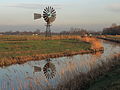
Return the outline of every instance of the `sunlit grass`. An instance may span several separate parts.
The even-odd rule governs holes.
[[[113,39],[120,40],[120,35],[108,35],[105,37]]]
[[[118,43],[120,43],[120,35],[102,35],[97,37],[99,38],[110,41]]]

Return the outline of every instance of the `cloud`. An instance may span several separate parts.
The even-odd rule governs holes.
[[[110,5],[107,7],[110,11],[116,12],[120,12],[120,3],[115,3]]]
[[[47,4],[46,2],[46,4],[32,3],[11,3],[13,4],[8,4],[5,6],[12,7],[20,8],[31,9],[42,9],[46,7],[47,6],[51,6],[55,8],[56,9],[61,9],[62,5],[58,4]]]

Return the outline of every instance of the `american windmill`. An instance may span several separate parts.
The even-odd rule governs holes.
[[[50,6],[46,7],[43,11],[43,15],[36,13],[34,13],[34,20],[39,19],[40,19],[42,16],[47,24],[45,25],[46,27],[46,36],[51,36],[51,28],[50,30],[51,23],[55,21],[56,17],[56,12],[54,8]]]

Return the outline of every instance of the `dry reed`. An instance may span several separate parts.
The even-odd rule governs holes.
[[[80,72],[82,73],[78,73],[80,74],[73,77],[75,78],[68,80],[67,77],[64,83],[62,82],[63,83],[59,84],[57,88],[53,88],[50,90],[85,90],[89,88],[92,82],[93,82],[101,76],[104,76],[106,73],[111,71],[113,67],[114,69],[117,65],[120,66],[120,54],[116,54],[118,55],[113,56],[111,59],[106,62],[101,61],[101,64],[98,64],[97,67],[91,67],[91,70],[86,73]]]

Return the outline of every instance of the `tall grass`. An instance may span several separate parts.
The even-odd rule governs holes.
[[[61,83],[60,83],[57,88],[54,88],[54,90],[84,90],[89,89],[90,85],[101,76],[103,76],[108,72],[109,72],[114,68],[118,66],[120,66],[120,54],[116,55],[109,60],[106,61],[108,62],[103,62],[103,61],[95,67],[92,67],[91,65],[91,70],[86,73],[82,73],[84,72],[79,73],[79,76],[78,74],[73,77],[75,78],[69,79],[66,77],[64,81],[66,81]]]
[[[51,37],[47,37],[39,35],[35,36],[31,35],[0,35],[0,41],[21,41],[34,40],[54,40],[67,39],[80,39],[81,37],[80,36],[70,35],[55,35]]]

